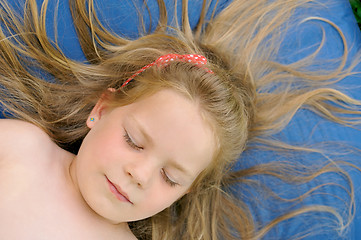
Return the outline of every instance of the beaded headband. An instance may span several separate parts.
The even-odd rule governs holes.
[[[211,73],[215,73],[213,71],[203,66],[207,64],[207,60],[204,56],[195,54],[188,54],[184,55],[174,54],[168,54],[160,57],[153,62],[145,66],[139,70],[135,73],[122,84],[121,88],[125,86],[126,85],[138,75],[147,69],[155,65],[159,67],[166,67],[170,62],[174,61],[191,63],[203,68],[206,72]]]

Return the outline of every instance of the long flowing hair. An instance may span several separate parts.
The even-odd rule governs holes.
[[[82,63],[66,57],[55,42],[49,40],[46,33],[47,6],[49,1],[44,0],[40,12],[35,0],[27,0],[24,6],[25,14],[21,15],[12,9],[5,1],[1,1],[0,82],[1,86],[0,101],[9,117],[22,119],[40,127],[60,146],[76,152],[76,148],[88,131],[85,123],[91,110],[107,88],[118,88],[107,101],[114,106],[126,105],[166,88],[175,90],[199,105],[202,112],[211,125],[218,143],[213,162],[195,181],[190,192],[167,209],[148,219],[129,223],[138,239],[260,239],[278,224],[301,214],[313,212],[327,212],[336,218],[342,228],[346,228],[352,220],[354,203],[353,186],[348,174],[341,166],[350,164],[331,161],[314,169],[288,162],[277,162],[258,164],[248,167],[236,159],[251,148],[259,147],[288,154],[292,152],[321,152],[319,149],[289,145],[272,137],[288,125],[298,110],[305,107],[331,121],[349,126],[357,126],[361,121],[360,101],[352,98],[331,86],[352,73],[352,68],[357,64],[358,59],[347,66],[348,48],[343,34],[339,30],[344,46],[344,55],[336,61],[337,66],[331,70],[311,71],[307,67],[311,66],[322,45],[312,54],[292,64],[282,64],[275,61],[284,34],[296,20],[292,19],[295,9],[307,6],[308,0],[264,0],[250,1],[235,0],[218,14],[210,14],[209,2],[204,0],[198,24],[193,30],[189,24],[188,0],[182,0],[181,20],[168,21],[167,7],[163,0],[157,0],[159,11],[159,20],[155,31],[148,33],[144,25],[139,26],[140,38],[130,39],[107,29],[98,17],[93,0],[70,0],[70,7],[81,46],[87,61]],[[284,213],[262,225],[255,219],[249,206],[238,194],[245,186],[257,188],[253,176],[267,175],[292,184],[306,183],[330,171],[339,174],[349,180],[346,190],[350,192],[350,199],[346,205],[346,221],[341,217],[337,206],[302,206]],[[213,75],[191,64],[176,62],[164,68],[150,68],[138,76],[124,88],[120,88],[124,81],[138,70],[162,56],[169,53],[182,54],[203,54],[208,60],[207,68],[213,70]],[[296,203],[313,194],[313,189],[291,200],[278,197],[280,201],[289,201]],[[145,21],[139,10],[140,23]],[[242,166],[236,169],[235,163]],[[337,28],[333,23],[327,22]]]

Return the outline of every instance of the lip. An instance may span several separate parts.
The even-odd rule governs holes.
[[[133,204],[134,203],[130,201],[128,195],[124,192],[121,189],[117,184],[115,184],[112,182],[106,177],[110,190],[115,196],[119,201],[126,202]]]

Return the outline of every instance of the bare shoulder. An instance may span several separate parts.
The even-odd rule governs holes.
[[[22,121],[18,120],[4,119],[0,119],[0,160],[2,161],[3,159],[10,158],[22,159],[24,155],[30,152],[38,151],[45,152],[53,148],[55,144],[51,140],[46,133],[36,126],[32,124]]]

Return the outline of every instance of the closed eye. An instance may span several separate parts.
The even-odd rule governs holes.
[[[128,145],[132,148],[139,151],[139,150],[143,150],[143,147],[137,145],[132,139],[129,135],[127,131],[125,130],[124,138]]]
[[[175,187],[176,185],[180,185],[179,184],[172,180],[170,178],[164,169],[162,169],[161,172],[163,178],[165,182],[171,186],[171,187]]]

